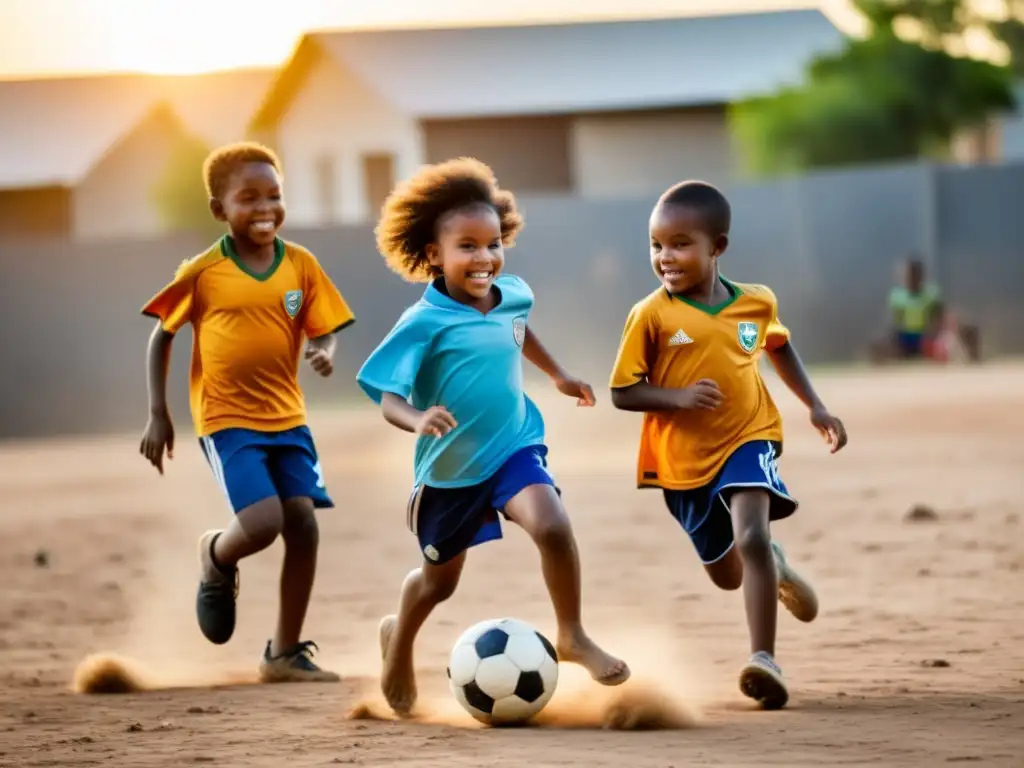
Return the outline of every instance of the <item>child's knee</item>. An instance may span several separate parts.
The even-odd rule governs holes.
[[[283,506],[283,527],[281,533],[286,545],[310,548],[316,548],[319,543],[319,526],[312,501],[307,498],[300,498],[287,500]]]
[[[770,533],[767,527],[753,525],[736,532],[736,546],[743,561],[760,565],[769,563],[773,561]]]
[[[726,591],[734,591],[740,588],[743,582],[743,575],[742,562],[736,549],[731,548],[724,557],[715,562],[704,564],[706,572],[715,586]]]
[[[574,540],[572,528],[569,519],[563,514],[552,514],[536,522],[531,532],[532,538],[540,550],[559,550],[572,548]]]
[[[420,571],[420,595],[427,601],[433,604],[444,602],[453,596],[459,583],[459,572],[453,569],[436,568]],[[407,581],[415,574],[410,574]]]
[[[236,520],[246,537],[254,544],[262,548],[270,546],[282,532],[284,527],[284,513],[280,501],[276,497],[265,499],[246,508],[237,513]]]
[[[461,553],[451,560],[442,564],[432,564],[426,563],[420,568],[415,569],[408,574],[403,584],[403,594],[413,590],[412,594],[416,595],[416,599],[435,605],[449,599],[455,592],[460,580],[462,570],[465,560],[465,553]]]

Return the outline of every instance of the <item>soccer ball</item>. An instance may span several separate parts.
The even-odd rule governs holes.
[[[541,711],[554,694],[558,677],[558,663],[556,651],[550,642],[530,625],[516,619],[504,618],[483,621],[467,629],[457,641],[451,654],[448,670],[451,691],[463,708],[476,719],[488,725],[514,725],[523,723]]]

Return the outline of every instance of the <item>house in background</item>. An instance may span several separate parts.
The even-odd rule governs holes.
[[[49,236],[83,239],[157,236],[165,230],[153,200],[153,189],[181,144],[194,135],[210,145],[244,138],[247,121],[261,101],[274,76],[270,69],[183,77],[128,75],[0,82],[0,138],[0,237]]]
[[[395,179],[409,176],[419,165],[461,155],[475,156],[491,165],[502,183],[522,194],[577,195],[589,198],[626,197],[656,194],[682,177],[698,177],[721,182],[737,174],[739,164],[726,121],[728,103],[799,81],[812,56],[841,46],[844,35],[817,9],[751,14],[633,21],[316,33],[304,36],[252,120],[249,133],[279,150],[288,176],[289,221],[311,226],[360,222],[372,218]]]
[[[952,142],[952,159],[962,164],[971,164],[1001,162],[1024,162],[1024,83],[1018,83],[1014,90],[1017,106],[1013,113],[996,117],[976,128],[963,131]]]

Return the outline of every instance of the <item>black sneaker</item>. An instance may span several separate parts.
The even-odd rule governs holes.
[[[271,641],[268,640],[260,667],[260,680],[265,683],[296,682],[339,682],[341,678],[338,674],[320,668],[312,661],[312,653],[319,649],[314,642],[308,641],[301,642],[277,656],[271,656]]]
[[[199,553],[201,569],[201,577],[196,600],[196,611],[199,627],[206,638],[211,642],[218,645],[227,643],[232,636],[236,625],[236,604],[239,588],[239,575],[237,567],[226,568],[217,566],[213,561],[212,547],[221,530],[212,530],[203,534],[199,541]]]

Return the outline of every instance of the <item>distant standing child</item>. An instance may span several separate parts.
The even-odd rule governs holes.
[[[320,669],[311,659],[315,643],[299,640],[314,581],[319,535],[314,509],[332,507],[311,433],[307,427],[304,399],[297,376],[301,356],[323,377],[332,374],[336,332],[354,322],[352,312],[310,251],[277,237],[285,217],[280,164],[273,152],[257,144],[243,143],[219,148],[206,159],[204,175],[213,217],[228,224],[230,232],[203,253],[181,264],[171,283],[146,304],[142,313],[159,319],[148,346],[149,421],[139,450],[163,475],[163,455],[173,456],[174,431],[166,399],[166,380],[173,335],[189,321],[194,326],[189,399],[200,446],[235,515],[226,529],[206,532],[198,542],[201,571],[196,613],[201,631],[213,644],[227,643],[235,628],[239,560],[266,549],[281,535],[285,548],[280,587],[280,608],[276,632],[266,645],[259,671],[264,682],[308,681],[335,682],[339,675]]]
[[[918,258],[909,258],[902,266],[901,283],[892,287],[888,300],[892,322],[893,355],[899,359],[916,359],[929,356],[929,343],[936,330],[942,313],[941,292],[935,283],[927,281],[924,262]]]
[[[956,313],[946,307],[937,284],[928,280],[924,261],[913,256],[900,265],[899,282],[891,288],[888,300],[892,327],[888,349],[882,348],[882,354],[875,353],[875,359],[884,362],[891,357],[900,360],[926,359],[944,363],[953,360],[980,361],[980,335],[977,326],[963,323]]]
[[[743,589],[753,655],[740,674],[740,690],[767,708],[781,708],[788,700],[787,688],[775,659],[777,599],[803,622],[816,618],[819,603],[811,587],[787,564],[782,548],[771,540],[769,523],[790,516],[798,506],[779,476],[777,462],[782,453],[782,422],[757,367],[764,349],[785,383],[809,409],[812,424],[827,437],[833,453],[845,445],[848,437],[840,420],[832,416],[814,391],[786,329],[779,321],[775,295],[765,286],[732,283],[720,275],[718,261],[727,248],[731,214],[727,200],[716,188],[701,182],[684,182],[668,190],[659,200],[650,218],[651,265],[662,286],[634,306],[628,317],[610,384],[613,403],[618,409],[645,412],[638,463],[638,486],[661,488],[669,510],[688,534],[712,582],[724,590]]]
[[[583,629],[580,610],[580,566],[573,532],[547,465],[542,416],[523,390],[523,356],[550,376],[559,391],[590,407],[594,402],[591,386],[565,373],[541,344],[527,322],[535,297],[526,282],[503,272],[506,246],[511,246],[522,225],[512,194],[499,189],[489,168],[473,159],[461,159],[428,167],[393,192],[385,204],[377,232],[379,249],[390,267],[408,281],[429,283],[422,298],[407,310],[357,374],[362,389],[381,406],[384,419],[400,429],[417,434],[414,487],[408,505],[407,520],[424,556],[423,566],[409,573],[402,587],[398,613],[381,621],[380,638],[384,663],[381,687],[390,705],[399,715],[410,712],[417,698],[412,655],[415,637],[434,607],[455,592],[469,547],[502,537],[499,514],[521,526],[536,543],[558,623],[557,649],[560,659],[580,663],[600,683],[617,686],[629,677],[627,665],[600,649]]]

